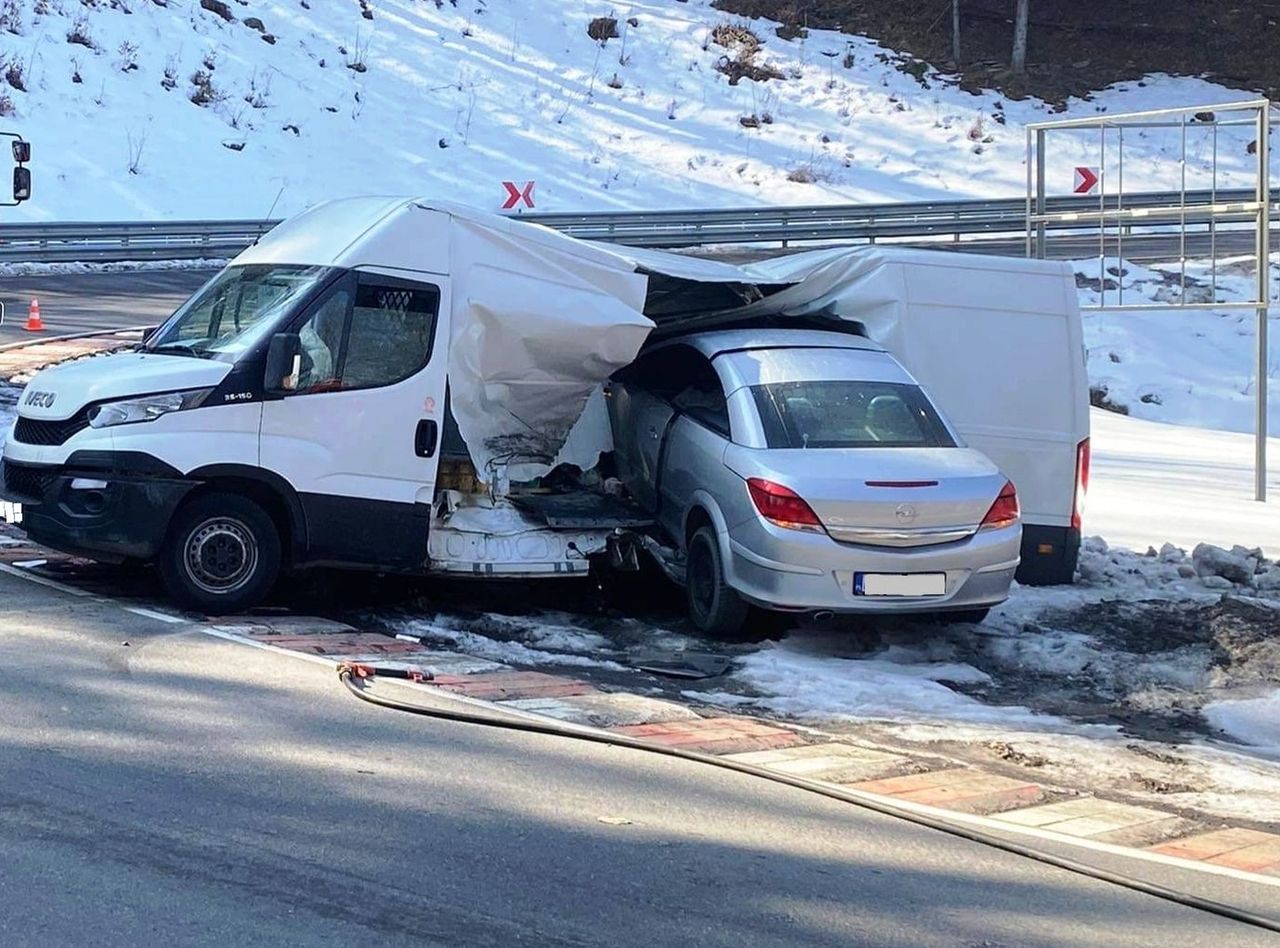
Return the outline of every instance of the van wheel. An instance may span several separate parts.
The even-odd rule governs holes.
[[[749,607],[725,581],[719,545],[715,532],[710,526],[703,526],[694,533],[688,547],[686,591],[689,617],[696,628],[711,637],[731,639],[739,637],[742,633],[749,613]]]
[[[244,497],[226,493],[212,493],[198,497],[181,507],[175,517],[161,553],[159,564],[166,589],[179,604],[192,610],[217,615],[239,612],[258,604],[271,590],[279,573],[281,558],[280,538],[272,520],[259,505]]]

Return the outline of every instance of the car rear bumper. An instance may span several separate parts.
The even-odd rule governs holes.
[[[839,613],[917,613],[982,609],[1005,601],[1019,563],[1021,532],[1019,527],[982,531],[962,541],[922,548],[877,548],[838,543],[826,535],[787,530],[760,522],[749,522],[730,531],[725,580],[750,603],[774,610],[799,612],[828,611]],[[945,573],[945,592],[942,596],[912,597],[863,596],[854,594],[855,574],[860,573]]]
[[[22,505],[22,528],[32,540],[61,551],[107,561],[153,558],[158,552],[170,518],[179,503],[198,483],[191,481],[149,474],[74,469],[68,466],[19,464],[6,459],[0,466],[0,497]]]

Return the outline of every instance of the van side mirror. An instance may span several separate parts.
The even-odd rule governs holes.
[[[13,171],[13,200],[17,203],[21,203],[31,198],[31,173],[29,169],[24,167],[16,167]]]
[[[264,390],[267,394],[280,395],[296,390],[301,369],[301,348],[299,335],[291,333],[277,333],[270,338],[266,357],[264,379]]]

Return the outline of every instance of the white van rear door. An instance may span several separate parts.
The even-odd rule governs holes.
[[[968,444],[984,452],[1015,482],[1026,522],[1058,526],[1070,525],[1075,489],[1077,444],[1088,436],[1088,389],[1081,322],[1073,278],[1067,266],[1039,261],[1007,260],[956,253],[927,255],[923,260],[897,263],[903,300],[884,339],[875,330],[875,320],[867,320],[871,335],[891,350],[930,394]]]
[[[305,556],[311,561],[411,568],[425,564],[427,532],[444,423],[450,287],[446,278],[425,275],[415,279],[369,272],[353,272],[317,300],[291,329],[300,335],[302,355],[296,390],[263,406],[260,446],[260,466],[283,477],[298,494],[306,520]]]

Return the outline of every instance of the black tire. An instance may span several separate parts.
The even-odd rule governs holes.
[[[185,608],[213,615],[222,615],[243,611],[261,602],[273,588],[279,574],[281,562],[281,543],[277,528],[268,514],[256,503],[242,496],[226,493],[209,493],[195,498],[184,504],[175,515],[159,558],[159,564],[164,585],[170,596]]]
[[[719,544],[714,530],[709,526],[703,526],[695,532],[689,543],[687,559],[686,597],[689,619],[698,630],[711,637],[726,639],[735,639],[742,636],[750,608],[725,581]]]

